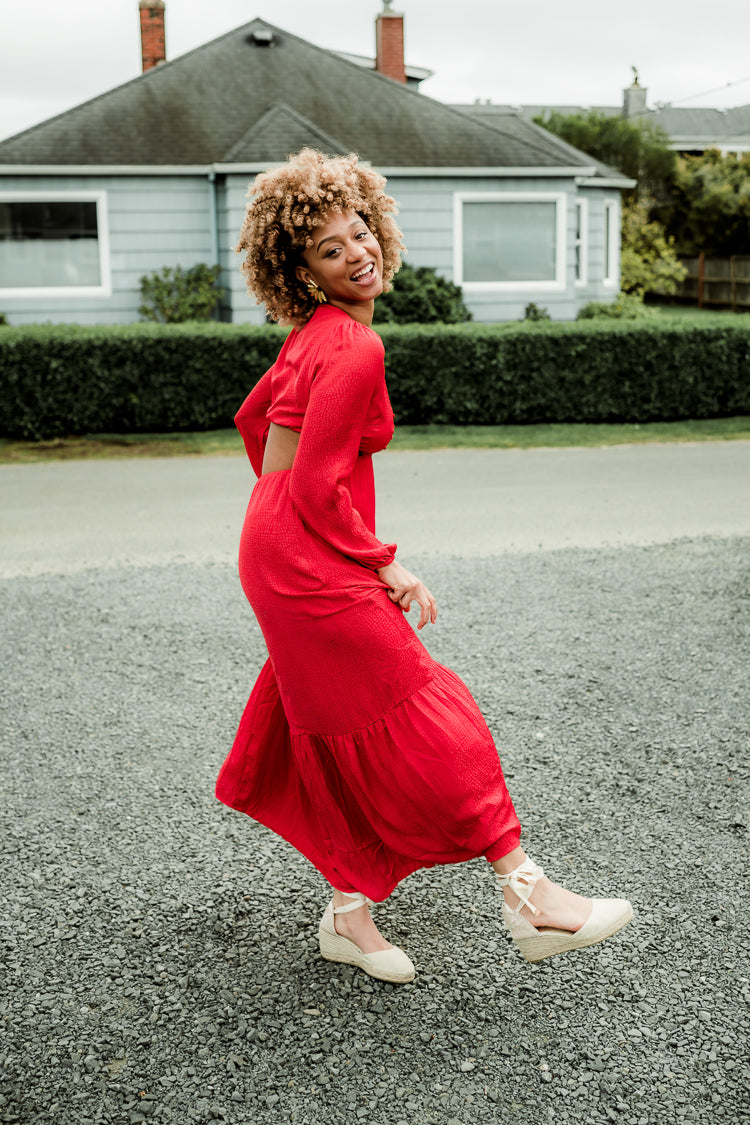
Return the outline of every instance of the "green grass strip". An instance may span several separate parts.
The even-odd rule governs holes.
[[[750,415],[729,418],[635,424],[593,424],[561,423],[518,426],[472,426],[430,425],[397,427],[390,450],[430,450],[446,448],[490,448],[513,449],[552,447],[594,447],[607,445],[728,440],[750,440]],[[78,459],[216,455],[243,455],[244,449],[239,434],[233,428],[212,431],[171,434],[94,435],[35,442],[0,440],[0,463],[21,463]]]
[[[429,425],[398,428],[389,449],[420,450],[442,448],[497,448],[592,447],[609,445],[716,440],[750,440],[750,416],[731,418],[671,422],[599,424],[575,423],[558,423],[505,426],[469,426]]]

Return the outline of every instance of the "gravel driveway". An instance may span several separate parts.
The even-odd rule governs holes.
[[[385,934],[408,951],[419,971],[412,986],[389,986],[318,958],[315,934],[327,891],[321,877],[282,840],[213,800],[213,782],[265,653],[231,561],[184,557],[181,562],[67,566],[3,578],[2,827],[2,950],[0,1122],[39,1125],[224,1122],[234,1125],[435,1125],[749,1122],[747,1022],[749,983],[746,880],[748,819],[750,536],[697,536],[663,542],[466,555],[410,554],[403,561],[427,580],[441,605],[440,621],[426,639],[433,654],[467,679],[496,738],[532,854],[556,878],[583,892],[631,897],[635,921],[608,944],[531,966],[518,956],[499,924],[500,896],[484,861],[416,873],[376,913]]]

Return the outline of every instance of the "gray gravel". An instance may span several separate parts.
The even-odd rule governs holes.
[[[226,1122],[235,1125],[441,1125],[714,1122],[748,1122],[746,1017],[750,978],[743,882],[747,867],[748,769],[748,540],[698,539],[651,547],[562,551],[481,559],[405,559],[428,580],[441,602],[441,620],[428,639],[432,653],[466,677],[498,741],[532,855],[556,877],[583,892],[628,895],[637,909],[632,925],[601,947],[531,966],[520,959],[499,926],[500,896],[483,861],[415,874],[377,912],[386,935],[406,948],[419,969],[413,986],[388,986],[319,959],[314,935],[327,892],[321,877],[284,842],[213,800],[213,781],[264,655],[261,637],[230,564],[139,567],[3,580],[4,617],[2,951],[0,1122],[36,1125]]]

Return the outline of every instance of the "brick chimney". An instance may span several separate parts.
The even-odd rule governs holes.
[[[383,0],[384,4],[383,10],[376,18],[376,71],[402,84],[406,84],[406,77],[404,59],[404,16],[391,10],[392,0]]]
[[[139,0],[142,55],[142,70],[145,72],[166,60],[165,37],[165,3],[161,0]]]

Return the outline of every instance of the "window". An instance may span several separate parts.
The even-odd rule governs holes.
[[[613,200],[605,201],[604,208],[604,285],[620,288],[620,236],[619,209],[618,203]]]
[[[105,193],[51,193],[0,193],[0,292],[5,296],[105,296],[111,294],[106,220]]]
[[[474,292],[485,290],[562,289],[565,285],[565,195],[560,193],[508,193],[459,194],[455,196],[455,229],[454,276],[457,283]]]
[[[588,279],[588,200],[576,200],[576,214],[575,255],[575,280],[577,286],[586,286]]]

